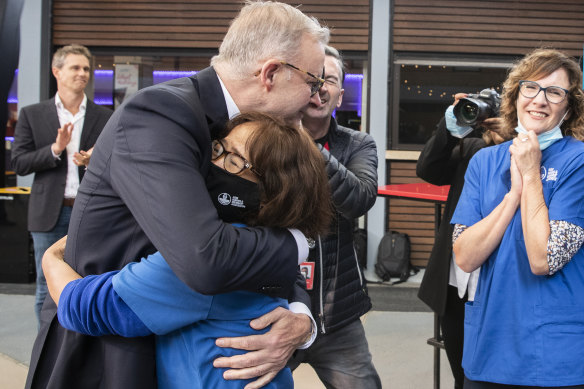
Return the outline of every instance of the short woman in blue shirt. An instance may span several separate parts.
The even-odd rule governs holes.
[[[252,330],[249,321],[279,307],[289,307],[286,300],[248,291],[239,291],[213,296],[202,295],[184,285],[172,271],[159,252],[137,262],[129,264],[120,271],[82,278],[64,262],[58,247],[54,246],[45,254],[43,266],[48,272],[49,289],[51,296],[58,304],[59,321],[65,328],[90,335],[98,336],[114,334],[130,337],[156,334],[157,381],[160,389],[195,388],[242,388],[253,380],[224,380],[223,373],[226,369],[213,368],[213,362],[217,357],[241,354],[242,350],[220,348],[215,345],[215,338],[252,335],[266,332]],[[327,231],[331,213],[327,179],[322,158],[310,137],[303,130],[291,127],[267,115],[256,113],[243,113],[228,124],[224,138],[213,142],[213,165],[205,182],[221,219],[226,222],[298,229],[308,237]],[[290,369],[284,368],[265,388],[292,389],[293,385]]]
[[[584,227],[584,96],[582,90],[582,71],[573,59],[556,50],[538,49],[523,58],[512,68],[504,85],[501,108],[501,115],[507,132],[515,134],[514,140],[481,150],[473,157],[466,172],[464,188],[451,222],[456,227],[453,234],[455,261],[467,273],[481,267],[475,301],[466,305],[463,362],[466,389],[531,387],[584,388]]]

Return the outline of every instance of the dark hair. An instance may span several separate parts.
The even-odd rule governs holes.
[[[517,124],[517,113],[516,104],[519,92],[519,81],[546,77],[562,67],[568,74],[569,84],[568,104],[569,116],[561,126],[563,134],[572,136],[580,140],[584,140],[584,94],[582,90],[582,72],[575,60],[563,53],[554,49],[541,48],[533,51],[520,60],[510,71],[506,80],[503,85],[504,90],[501,103],[500,114],[504,122],[505,137],[510,138],[516,135],[514,129]]]
[[[331,196],[323,158],[310,136],[302,129],[289,126],[282,121],[269,115],[255,112],[247,112],[240,115],[230,121],[226,128],[227,132],[244,123],[257,124],[246,143],[249,154],[250,163],[260,172],[259,184],[261,207],[256,219],[246,221],[251,225],[258,225],[270,227],[295,228],[310,238],[328,232],[332,214]]]

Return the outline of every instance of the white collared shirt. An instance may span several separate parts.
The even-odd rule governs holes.
[[[70,142],[66,145],[67,157],[67,174],[64,197],[67,198],[75,198],[79,187],[79,178],[78,167],[73,161],[73,156],[75,152],[78,152],[80,147],[81,133],[83,129],[87,103],[87,97],[85,94],[78,111],[76,115],[74,115],[65,108],[60,98],[58,92],[55,97],[55,103],[60,125],[61,128],[68,123],[73,123],[74,126]]]
[[[225,101],[227,108],[229,120],[230,120],[239,115],[240,111],[221,79],[217,73],[217,75],[218,79],[220,83],[223,93]]]

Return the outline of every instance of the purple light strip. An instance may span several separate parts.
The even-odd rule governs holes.
[[[114,73],[114,71],[112,70],[94,70],[94,76],[97,77],[113,77]]]
[[[159,70],[157,71],[153,71],[153,77],[167,79],[192,76],[199,71],[175,71]],[[95,69],[94,74],[95,78],[103,79],[109,79],[114,77],[114,70],[109,70]],[[362,82],[364,76],[361,74],[345,74],[345,82]],[[113,98],[104,97],[102,98],[96,98],[94,103],[101,105],[113,105]],[[361,117],[362,94],[360,93],[357,100],[358,114]],[[16,96],[9,96],[7,103],[18,103],[18,100]],[[18,69],[15,70],[15,75],[18,75]],[[362,85],[359,86],[359,91],[361,91]]]
[[[158,71],[153,71],[153,77],[162,77],[166,78],[173,77],[171,78],[187,77],[191,76],[199,72],[197,71],[166,71],[160,70]]]
[[[95,99],[94,102],[95,104],[100,105],[113,105],[113,99],[111,98],[104,98],[100,99]]]

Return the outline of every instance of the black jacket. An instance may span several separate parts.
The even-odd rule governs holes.
[[[470,160],[475,153],[486,145],[482,138],[468,137],[461,139],[452,136],[446,128],[444,119],[442,119],[433,135],[426,143],[418,160],[416,171],[418,176],[428,182],[435,185],[451,185],[437,237],[417,296],[430,307],[436,314],[443,315],[445,311],[449,281],[450,262],[452,255],[452,237],[453,227],[450,222],[460,196],[464,183],[464,176]]]
[[[329,151],[318,145],[325,160],[335,211],[335,215],[329,235],[316,239],[316,247],[311,250],[309,258],[315,261],[315,277],[311,293],[313,315],[319,324],[320,333],[328,333],[343,327],[357,319],[372,307],[368,296],[364,278],[358,264],[353,239],[353,227],[354,219],[365,214],[375,203],[377,191],[377,152],[375,143],[371,135],[340,126],[332,118],[328,136]]]

